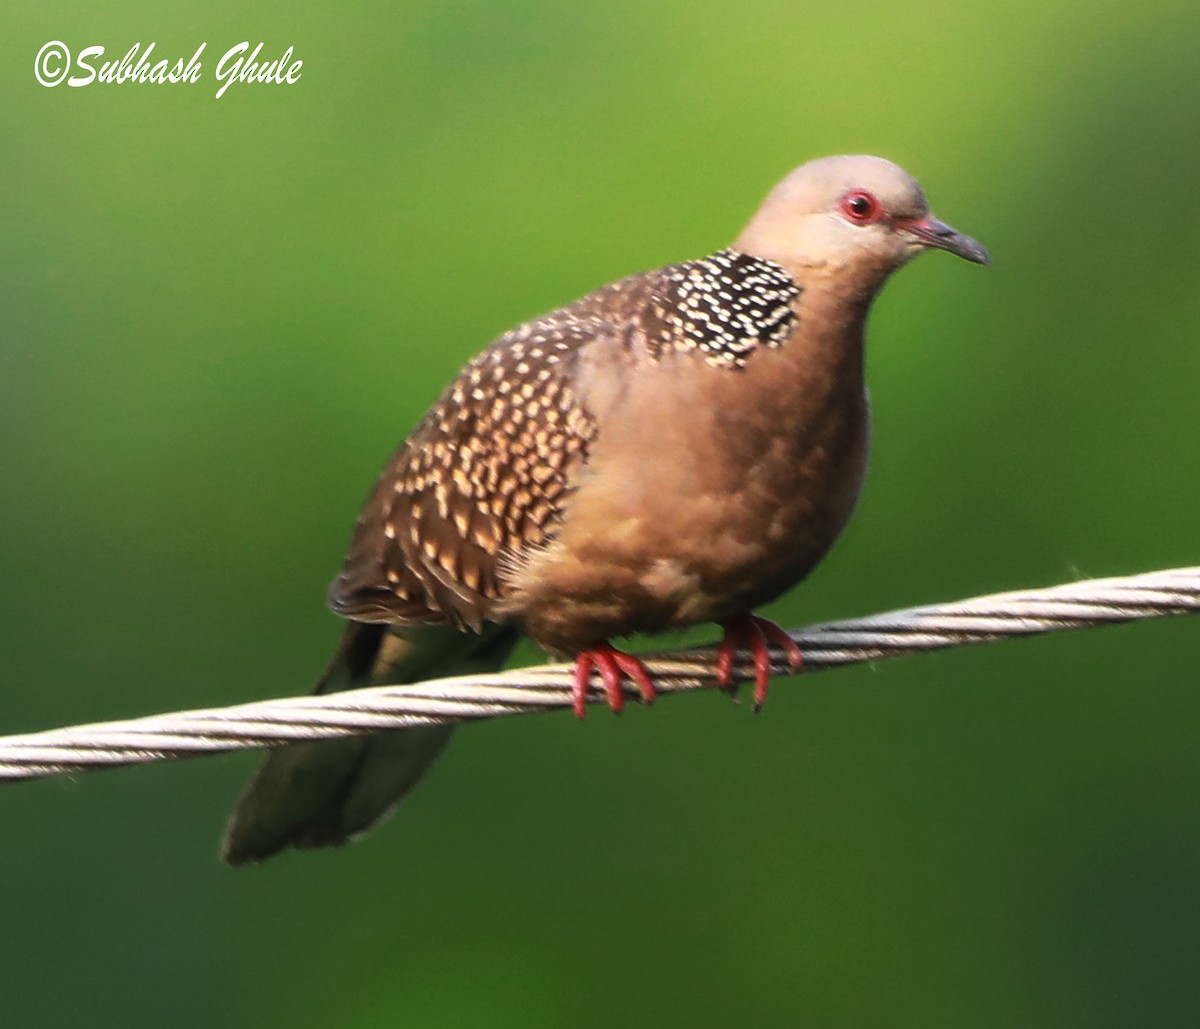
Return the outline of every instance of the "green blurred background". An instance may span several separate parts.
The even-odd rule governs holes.
[[[5,660],[0,732],[301,693],[325,663],[339,629],[322,604],[362,498],[384,459],[459,365],[496,332],[618,276],[723,246],[781,174],[811,156],[864,150],[890,156],[921,178],[938,214],[992,248],[987,272],[935,254],[902,273],[876,305],[869,358],[877,431],[871,476],[854,524],[817,574],[770,613],[789,625],[1068,579],[1200,563],[1200,217],[1200,9],[1192,2],[866,3],[456,3],[303,5],[29,4],[7,9],[0,49],[0,578]],[[762,718],[708,694],[578,724],[566,714],[470,727],[401,814],[363,844],[233,872],[215,858],[222,819],[257,758],[246,754],[16,786],[0,790],[0,1019],[9,1026],[974,1026],[1192,1026],[1200,1024],[1200,624],[1184,619],[910,659],[778,684]],[[32,59],[48,39],[120,53],[139,40],[174,58],[207,40],[205,80],[193,87],[39,87]],[[302,81],[288,88],[235,86],[215,100],[215,58],[243,38],[304,59]]]

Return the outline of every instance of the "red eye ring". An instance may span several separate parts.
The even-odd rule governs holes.
[[[844,216],[853,223],[862,225],[869,224],[877,220],[882,215],[882,206],[873,194],[865,190],[857,189],[848,192],[842,197],[839,206]]]

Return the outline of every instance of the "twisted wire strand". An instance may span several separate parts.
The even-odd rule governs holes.
[[[95,769],[278,745],[298,741],[367,734],[433,723],[462,722],[569,708],[572,666],[561,664],[518,669],[494,675],[456,677],[402,686],[373,687],[326,695],[268,700],[222,708],[175,712],[122,721],[88,724],[0,738],[0,780],[16,781]],[[816,625],[789,633],[803,651],[805,672],[939,649],[1200,611],[1200,566],[1004,593]],[[714,647],[642,655],[661,694],[716,687]],[[772,648],[772,671],[791,675],[785,653]],[[735,669],[735,679],[742,682],[752,674],[743,652]]]

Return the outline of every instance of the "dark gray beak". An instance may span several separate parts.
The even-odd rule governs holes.
[[[922,246],[945,250],[971,262],[985,266],[989,264],[989,256],[987,250],[975,240],[961,233],[930,215],[919,218],[905,219],[897,219],[895,225],[898,230],[912,237]]]

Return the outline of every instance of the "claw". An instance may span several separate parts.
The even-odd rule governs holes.
[[[755,668],[754,713],[760,712],[766,698],[771,674],[771,659],[770,648],[773,644],[785,650],[792,670],[803,666],[803,656],[798,646],[785,631],[773,622],[747,613],[721,622],[725,634],[717,650],[717,683],[724,689],[733,692],[732,678],[735,653],[739,649],[749,649]]]
[[[613,713],[619,714],[624,706],[623,679],[628,679],[637,687],[643,704],[651,705],[656,697],[656,691],[647,669],[638,658],[620,651],[606,642],[597,646],[580,652],[576,659],[572,688],[573,710],[578,718],[584,718],[591,675],[594,668],[599,674],[607,702]]]

